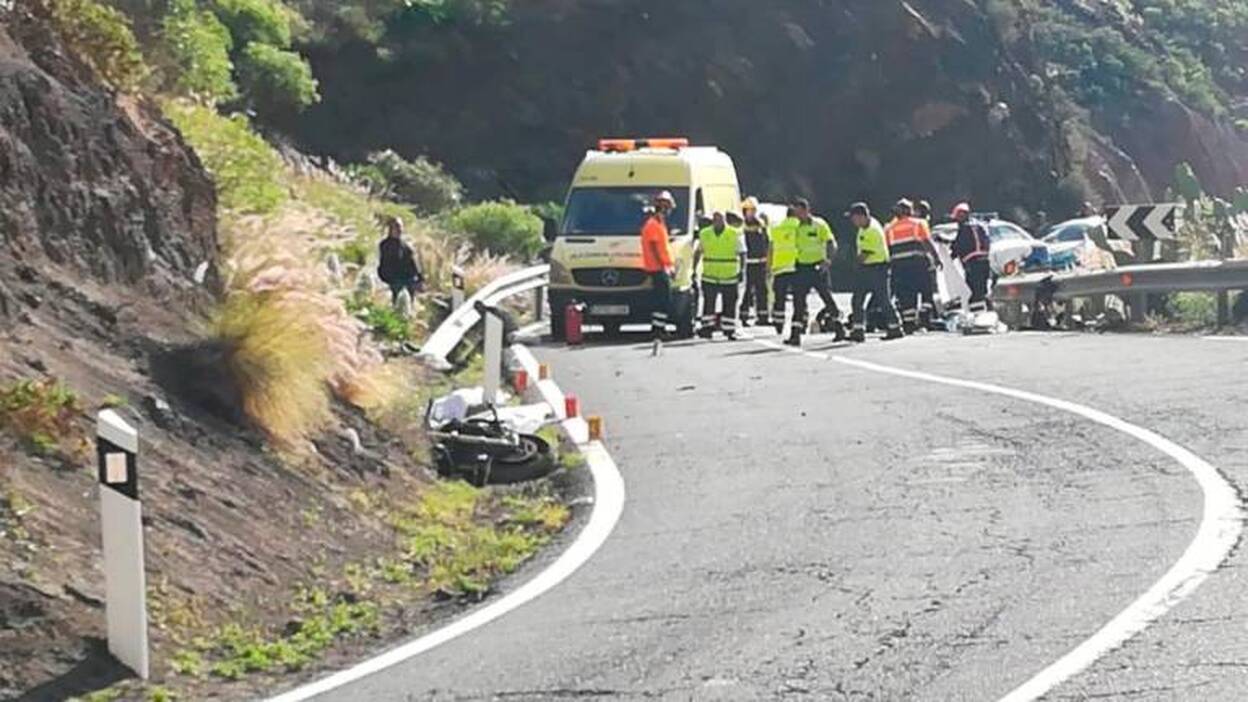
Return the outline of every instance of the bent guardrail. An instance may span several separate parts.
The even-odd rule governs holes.
[[[448,357],[463,338],[482,319],[476,303],[492,306],[504,299],[524,292],[543,289],[548,281],[549,265],[538,265],[508,274],[486,285],[452,313],[430,336],[421,348],[420,354],[436,367],[450,368]]]

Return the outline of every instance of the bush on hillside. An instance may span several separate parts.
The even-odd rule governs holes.
[[[409,161],[391,150],[370,153],[367,163],[352,166],[351,171],[354,177],[369,188],[376,196],[391,199],[408,205],[425,214],[435,214],[458,206],[463,199],[463,186],[439,164],[421,156]]]
[[[285,202],[289,196],[283,180],[284,164],[272,147],[253,131],[247,118],[241,115],[224,117],[211,108],[175,101],[165,104],[165,112],[196,152],[215,182],[221,207],[227,211],[239,214],[264,214],[273,212]]]
[[[498,255],[512,256],[526,260],[535,256],[544,246],[542,235],[542,221],[526,207],[510,201],[498,201],[481,203],[463,208],[454,213],[449,220],[453,230],[466,235],[475,248]]]
[[[193,0],[173,0],[163,21],[161,32],[164,48],[172,65],[171,87],[177,94],[213,106],[237,97],[237,88],[232,79],[233,65],[229,54],[234,45],[229,31],[212,12],[198,8]]]
[[[292,40],[290,10],[275,0],[214,0],[213,5],[216,15],[228,29],[236,45],[243,46],[256,42],[282,48],[290,47]]]
[[[239,59],[239,82],[250,103],[259,115],[271,117],[285,113],[301,111],[319,100],[318,87],[310,66],[306,60],[297,53],[259,42],[252,42],[246,46]]]
[[[129,21],[121,12],[92,0],[47,0],[47,6],[57,33],[70,51],[90,66],[101,79],[114,88],[124,91],[134,91],[147,74],[148,70]]]

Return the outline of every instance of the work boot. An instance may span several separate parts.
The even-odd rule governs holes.
[[[834,321],[832,326],[834,334],[834,341],[839,342],[846,340],[847,336],[844,324],[839,320]]]
[[[905,334],[902,329],[898,328],[890,328],[887,332],[884,338],[885,341],[900,339],[905,337]]]
[[[712,339],[714,331],[713,327],[704,327],[698,330],[697,334],[700,338],[708,340]]]
[[[802,332],[800,326],[794,324],[789,337],[784,343],[789,346],[800,347],[801,345]]]
[[[865,330],[860,328],[855,328],[848,337],[851,342],[862,343],[866,341],[866,337]]]

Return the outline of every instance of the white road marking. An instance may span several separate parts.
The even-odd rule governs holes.
[[[1209,341],[1232,342],[1248,342],[1248,336],[1205,336],[1200,338]]]
[[[1154,432],[1098,410],[1077,403],[987,383],[952,378],[824,353],[806,351],[761,340],[760,344],[869,371],[1000,395],[1068,412],[1136,438],[1175,460],[1190,472],[1202,490],[1204,501],[1202,521],[1194,538],[1178,561],[1142,595],[1089,638],[1002,698],[999,702],[1030,702],[1042,697],[1139,633],[1191,595],[1229,556],[1241,537],[1245,519],[1244,510],[1234,489],[1212,465],[1187,449]]]
[[[621,517],[625,500],[625,485],[616,465],[601,442],[594,441],[582,444],[578,448],[584,454],[594,482],[594,507],[588,522],[570,546],[549,566],[519,588],[496,601],[428,634],[332,675],[271,698],[267,702],[299,702],[320,696],[406,661],[495,620],[537,598],[557,586],[587,562],[606,541]],[[513,351],[521,350],[517,358],[533,378],[537,377],[537,362],[524,347],[513,347]],[[564,422],[582,422],[580,418]],[[551,407],[561,413],[562,407]]]

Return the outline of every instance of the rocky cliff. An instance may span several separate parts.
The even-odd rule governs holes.
[[[16,314],[24,296],[28,305],[38,297],[36,278],[71,279],[81,276],[100,284],[119,284],[139,295],[161,297],[191,288],[195,269],[216,257],[215,192],[208,176],[178,135],[149,104],[116,96],[101,86],[84,66],[65,53],[40,19],[17,9],[0,30],[0,314]]]
[[[603,135],[683,134],[733,153],[748,190],[774,197],[797,191],[812,194],[830,211],[859,196],[883,204],[904,193],[941,202],[963,197],[1025,217],[1041,209],[1064,215],[1086,197],[1106,201],[1139,200],[1161,195],[1177,162],[1190,160],[1207,184],[1219,190],[1248,180],[1248,144],[1227,125],[1192,110],[1163,90],[1144,90],[1109,109],[1086,110],[1055,95],[1050,66],[1034,53],[1025,20],[1009,27],[987,7],[1026,4],[953,0],[838,0],[825,2],[712,0],[672,3],[655,0],[536,0],[513,4],[507,24],[394,26],[384,52],[361,42],[311,48],[325,102],[291,126],[312,149],[352,160],[370,149],[388,146],[445,160],[477,193],[557,200],[582,151]],[[1094,31],[1110,4],[1078,1],[1070,19]]]

